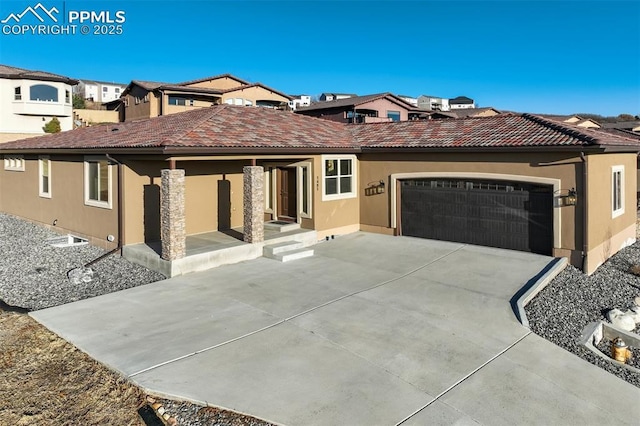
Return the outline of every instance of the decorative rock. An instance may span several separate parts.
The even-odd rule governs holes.
[[[629,313],[625,313],[618,309],[614,308],[607,313],[607,317],[610,322],[615,326],[623,330],[627,331],[631,331],[635,329],[635,322],[633,317]]]
[[[640,306],[640,296],[636,296],[638,297],[635,297],[634,302],[636,306]]]
[[[147,396],[146,399],[148,403],[152,404],[156,402],[156,399],[150,396]]]
[[[626,314],[627,315],[634,320],[635,324],[640,324],[640,306],[635,306],[628,310]]]

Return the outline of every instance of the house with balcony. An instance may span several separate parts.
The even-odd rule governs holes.
[[[62,131],[71,130],[73,126],[72,101],[72,87],[77,84],[77,80],[68,77],[46,72],[29,70],[6,65],[0,65],[0,143],[44,134],[43,126],[55,118],[59,119]]]
[[[109,82],[81,79],[73,89],[73,93],[80,95],[83,99],[98,103],[107,103],[119,99],[127,85],[125,84]]]
[[[430,95],[422,95],[417,98],[417,107],[423,110],[430,111],[449,111],[449,99]]]
[[[306,107],[311,105],[311,96],[307,95],[292,95],[291,94],[292,100],[288,102],[289,108],[293,111],[301,107]]]
[[[121,98],[124,105],[124,121],[130,121],[182,112],[220,104],[236,105],[252,107],[263,107],[279,109],[286,109],[291,97],[260,83],[251,83],[229,74],[224,74],[180,83],[168,83],[134,80],[124,90]]]
[[[412,119],[420,113],[414,106],[397,96],[390,93],[380,93],[371,95],[350,97],[331,101],[319,102],[313,104],[307,107],[299,108],[294,112],[300,114],[320,118],[337,122],[348,123],[369,123],[399,121],[406,121]]]

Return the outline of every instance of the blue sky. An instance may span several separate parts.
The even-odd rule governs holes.
[[[423,94],[453,98],[461,94],[473,98],[480,105],[506,110],[559,114],[587,112],[605,115],[640,114],[640,1],[455,1],[123,1],[1,0],[0,20],[40,3],[49,10],[55,6],[66,19],[70,11],[109,11],[113,20],[116,11],[126,12],[121,35],[83,35],[79,33],[62,35],[0,34],[0,63],[30,69],[42,70],[78,78],[128,83],[132,79],[177,82],[229,72],[251,82],[260,82],[288,94],[335,92],[366,94],[387,92],[417,96]],[[34,17],[25,16],[20,24],[38,24]],[[100,24],[89,23],[90,33]]]

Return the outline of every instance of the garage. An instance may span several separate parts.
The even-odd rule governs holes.
[[[401,235],[524,251],[551,256],[553,245],[553,190],[551,186],[520,182],[459,179],[412,179],[401,181],[400,203]]]

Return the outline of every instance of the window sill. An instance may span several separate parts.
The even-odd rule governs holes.
[[[88,206],[106,209],[112,209],[112,206],[110,202],[104,202],[92,200],[85,200],[85,205]]]

